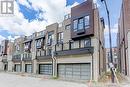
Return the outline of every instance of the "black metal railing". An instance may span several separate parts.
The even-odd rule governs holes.
[[[32,53],[24,53],[23,56],[22,60],[24,61],[28,61],[32,60]]]
[[[21,61],[21,54],[17,54],[15,55],[12,56],[12,61]]]
[[[82,45],[84,44],[80,42],[82,41],[76,41],[74,42],[70,41],[70,42],[53,45],[56,47],[51,46],[55,49],[54,50],[55,55],[58,55],[56,56],[60,55],[64,55],[79,54],[86,54],[84,53],[88,54],[93,53],[94,48],[92,47],[90,46],[92,45],[88,46]],[[36,57],[39,58],[37,57],[42,58],[46,58],[50,57],[51,59],[51,53],[50,56],[47,50],[39,50],[37,51],[36,52]]]

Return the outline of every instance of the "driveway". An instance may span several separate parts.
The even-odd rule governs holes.
[[[86,84],[80,83],[70,82],[55,80],[51,80],[39,78],[29,77],[23,76],[12,74],[4,73],[0,73],[0,87],[87,87]]]

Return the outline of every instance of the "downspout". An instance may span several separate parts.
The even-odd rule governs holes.
[[[125,28],[124,24],[125,20],[124,15],[124,4],[122,4],[122,11],[123,15],[122,13],[123,18],[122,16],[123,20],[123,30],[124,42],[124,55],[125,59],[124,57],[125,61],[125,75],[127,75],[127,64],[126,66],[127,63],[126,56],[125,43],[126,43],[125,40]]]
[[[56,76],[57,78],[57,71],[56,73],[57,69],[56,71],[57,65],[57,60],[55,56],[54,55],[54,50],[52,53],[52,63],[53,71],[52,71],[54,79]]]

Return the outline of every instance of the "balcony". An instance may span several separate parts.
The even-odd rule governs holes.
[[[55,45],[55,49],[53,50],[55,50],[54,55],[57,56],[74,55],[83,54],[92,54],[94,50],[94,47],[89,46],[85,47],[84,47],[83,43],[80,42],[82,41],[77,41],[73,42],[63,43]],[[50,59],[51,58],[51,54],[50,55],[46,55],[49,54],[47,52],[49,51],[43,50],[37,50],[36,54],[36,58],[39,60],[46,59]],[[49,53],[51,53],[51,52],[50,50]]]
[[[24,53],[23,56],[22,60],[25,61],[31,61],[32,59],[32,54],[30,53]]]
[[[13,55],[12,57],[12,61],[15,62],[21,62],[21,54],[17,54],[19,55]]]
[[[7,63],[8,61],[7,60],[7,56],[3,56],[2,61],[3,63]]]
[[[35,39],[45,38],[45,31],[39,31],[41,32],[37,32]]]
[[[47,55],[46,51],[44,50],[38,50],[40,51],[36,51],[36,57],[38,60],[47,59],[51,58],[51,55]]]
[[[80,46],[78,42],[74,43],[70,42],[68,43],[67,43],[55,45],[55,55],[58,56],[71,55],[85,54],[92,54],[94,50],[94,48],[90,46],[86,47],[83,47],[82,44]]]

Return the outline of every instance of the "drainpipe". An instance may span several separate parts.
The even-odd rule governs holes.
[[[125,20],[124,15],[124,5],[122,3],[122,11],[123,15],[122,13],[123,18],[122,16],[123,20],[123,31],[124,43],[124,53],[125,65],[125,75],[127,75],[127,63],[125,62],[127,62],[126,58],[126,54],[125,43],[126,43],[125,40],[125,28],[124,24]]]
[[[53,77],[57,77],[57,60],[55,54],[54,56],[54,51],[52,51],[52,63],[53,71],[52,69],[53,75]]]
[[[94,80],[94,71],[93,60],[93,53],[91,53],[92,59],[92,80]]]

